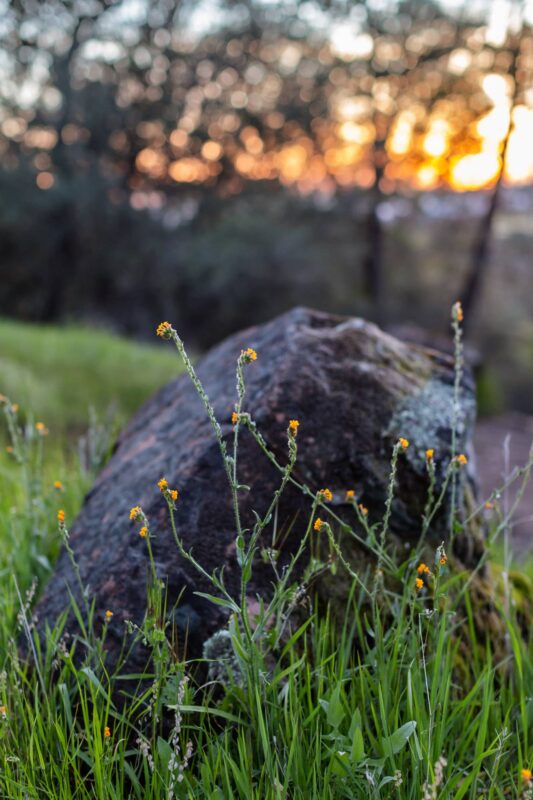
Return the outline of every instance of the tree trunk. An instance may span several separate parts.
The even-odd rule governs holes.
[[[488,268],[494,219],[499,209],[505,169],[505,164],[508,147],[513,128],[513,114],[518,98],[518,86],[517,75],[522,36],[520,31],[513,52],[513,57],[510,74],[514,82],[513,92],[510,104],[509,122],[502,145],[501,159],[499,171],[486,213],[480,223],[472,251],[470,267],[460,297],[464,311],[463,329],[466,334],[470,331]]]

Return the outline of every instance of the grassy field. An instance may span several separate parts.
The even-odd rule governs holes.
[[[434,551],[421,570],[421,553],[406,558],[383,548],[354,506],[355,518],[381,565],[380,574],[363,576],[372,588],[367,594],[355,572],[348,602],[340,616],[319,615],[313,607],[286,633],[298,586],[290,579],[281,583],[252,630],[247,609],[225,595],[215,578],[213,593],[232,610],[225,640],[231,669],[223,670],[219,686],[201,685],[173,655],[165,637],[164,594],[152,564],[143,629],[131,634],[147,640],[155,658],[149,672],[129,682],[131,697],[120,705],[115,700],[125,681],[106,671],[103,661],[106,633],[96,634],[89,620],[83,632],[84,657],[75,659],[76,641],[63,638],[60,621],[42,650],[32,630],[33,579],[46,580],[60,543],[69,535],[55,514],[61,506],[72,520],[95,473],[106,458],[114,426],[94,424],[79,456],[72,442],[86,424],[89,404],[103,414],[112,399],[122,420],[152,391],[181,368],[169,347],[152,350],[88,331],[43,329],[1,323],[1,391],[21,407],[6,414],[15,431],[14,453],[1,456],[0,543],[0,798],[66,800],[172,799],[325,800],[360,798],[410,800],[531,798],[533,758],[533,656],[530,630],[532,594],[527,566],[511,572],[497,554],[507,521],[496,513],[487,554],[494,605],[488,617],[476,603],[476,577],[457,570],[450,552]],[[309,570],[343,569],[334,521],[315,527],[319,499],[310,507],[309,535],[326,536],[337,556],[331,564],[309,564]],[[23,639],[35,647],[33,667],[19,658],[16,642]],[[51,434],[41,436],[33,424],[42,418]],[[289,450],[296,460],[296,438],[289,433]],[[245,546],[241,554],[245,566],[254,552]],[[149,683],[136,690],[142,677]]]
[[[101,416],[111,409],[118,420],[123,421],[135,411],[146,397],[180,371],[179,362],[168,349],[155,345],[137,344],[105,332],[72,326],[58,327],[27,324],[0,319],[0,391],[20,405],[22,411],[46,422],[55,439],[62,433],[80,433],[86,430],[89,422],[89,412],[91,407]]]

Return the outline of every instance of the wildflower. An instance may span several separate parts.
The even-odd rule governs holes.
[[[441,566],[445,566],[446,564],[448,559],[445,553],[443,553],[440,558],[439,561],[439,563]]]
[[[63,490],[64,487],[61,481],[57,480],[53,483],[54,489],[55,489],[59,491]]]
[[[298,430],[300,424],[298,420],[292,418],[289,422],[289,431],[292,436],[295,437],[297,436]]]
[[[430,448],[425,451],[426,460],[428,461],[432,461],[434,456],[434,449],[432,449]]]
[[[363,516],[367,516],[368,514],[368,508],[363,505],[364,504],[359,504],[358,508]]]
[[[422,562],[418,565],[417,570],[418,574],[430,574],[430,570],[426,564]]]
[[[7,709],[5,705],[1,705],[3,706],[0,706],[0,716],[3,720],[7,719]]]
[[[333,495],[330,489],[326,488],[319,490],[319,495],[327,502],[331,502],[332,498],[333,500]]]
[[[484,505],[485,509],[489,510],[493,509],[494,505],[494,503],[493,502],[488,500],[489,501],[486,501]]]
[[[105,726],[104,731],[104,738],[110,738],[111,734],[111,732],[109,726]]]
[[[156,335],[162,338],[167,339],[171,337],[172,328],[171,324],[167,321],[166,321],[159,324],[156,330]]]
[[[164,492],[167,488],[168,490],[168,481],[163,477],[158,481],[157,485],[161,492]]]
[[[531,770],[524,767],[521,771],[521,776],[522,780],[524,783],[529,784],[533,778],[533,774]]]
[[[400,437],[398,441],[402,448],[405,450],[409,447],[409,442],[406,438]]]
[[[62,508],[57,511],[57,518],[59,525],[63,525],[65,521],[65,512]]]
[[[346,493],[346,500],[353,500],[355,497],[355,491],[353,490],[347,490]]]
[[[130,521],[135,521],[141,516],[142,512],[141,508],[139,506],[135,506],[130,509],[129,516]]]
[[[113,616],[113,612],[110,610],[106,610],[105,613],[105,617],[109,622]]]
[[[145,526],[143,526],[139,531],[139,535],[141,538],[145,538],[146,537],[148,532],[148,528]]]
[[[319,518],[317,518],[314,523],[313,527],[315,531],[320,532],[322,528],[322,527],[325,523]]]
[[[461,453],[456,458],[458,464],[462,466],[464,466],[468,463],[468,459],[465,455]]]
[[[421,590],[424,586],[424,581],[420,578],[416,578],[415,583],[416,588],[417,590]]]
[[[239,416],[237,412],[235,410],[232,414],[231,419],[233,425],[236,425],[239,419]]]
[[[36,421],[35,428],[39,435],[44,436],[48,435],[49,431],[48,429],[43,422],[37,422]]]
[[[179,494],[177,490],[174,489],[169,491],[169,494],[172,501],[175,502],[177,501]]]
[[[241,352],[241,356],[245,364],[246,363],[250,363],[257,360],[257,355],[256,351],[252,348],[248,348]]]
[[[462,322],[464,317],[463,312],[462,306],[460,301],[457,301],[454,305],[452,309],[452,313],[454,320],[458,322]]]

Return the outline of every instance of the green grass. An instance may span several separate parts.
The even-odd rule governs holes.
[[[0,320],[0,392],[8,396],[36,418],[44,420],[52,433],[81,432],[87,428],[91,406],[100,416],[113,407],[115,416],[122,421],[131,415],[148,396],[180,371],[179,362],[167,349],[154,340],[154,345],[139,344],[105,332],[76,326],[53,327]]]
[[[0,707],[0,798],[47,800],[169,800],[173,797],[208,800],[332,800],[357,798],[407,800],[507,800],[528,797],[521,770],[533,767],[533,655],[527,604],[532,602],[531,581],[524,570],[517,572],[507,593],[498,562],[493,564],[495,603],[490,616],[482,616],[465,574],[451,562],[442,568],[432,556],[432,590],[418,593],[413,588],[420,553],[401,557],[391,549],[382,552],[363,519],[362,525],[383,566],[383,583],[363,575],[374,587],[369,597],[355,578],[345,607],[337,618],[312,606],[285,628],[297,584],[292,579],[278,585],[271,605],[261,613],[254,636],[246,610],[236,602],[226,641],[232,671],[218,688],[198,684],[192,666],[177,662],[165,638],[164,593],[153,575],[146,589],[148,610],[141,630],[128,636],[146,638],[154,657],[150,673],[125,680],[121,673],[108,674],[103,663],[105,632],[96,633],[89,616],[82,633],[86,654],[75,660],[76,641],[63,639],[60,620],[43,649],[31,631],[31,601],[25,598],[35,575],[45,580],[61,540],[54,517],[60,504],[71,520],[107,451],[105,431],[95,460],[78,462],[63,437],[54,445],[54,431],[42,440],[31,426],[18,431],[20,464],[12,457],[1,462],[3,502],[0,506]],[[102,355],[108,376],[86,354],[88,373],[79,377],[86,390],[76,396],[85,408],[94,388],[100,410],[107,405],[101,382],[108,380],[125,415],[165,374],[164,362],[149,376],[133,357],[134,351],[151,360],[153,351],[103,337],[97,348],[107,341],[118,359],[125,354],[128,367]],[[61,343],[56,364],[52,352],[43,353],[49,373],[55,376],[58,407],[39,407],[38,415],[60,433],[68,381],[58,373],[77,369],[75,349],[67,348],[68,333],[49,330],[50,339]],[[32,642],[37,651],[33,666],[17,656],[16,642],[21,637]],[[193,749],[180,781],[172,779],[173,752],[181,765],[190,740]],[[319,513],[332,522],[317,535],[336,541],[338,530],[325,505]],[[85,411],[70,409],[69,426],[78,427]],[[141,371],[134,390],[125,378],[132,369]],[[20,400],[21,382],[9,390],[13,400]],[[40,374],[40,359],[33,353],[30,368]],[[116,696],[127,688],[127,702],[117,705]],[[52,484],[57,477],[66,485],[59,493]],[[310,530],[315,514],[317,500],[310,508]],[[326,569],[326,565],[309,564],[309,570]],[[243,564],[251,554],[244,545]],[[169,501],[169,515],[179,514]],[[497,539],[491,552],[497,560]],[[338,560],[331,567],[343,572]],[[125,381],[123,398],[119,373]]]

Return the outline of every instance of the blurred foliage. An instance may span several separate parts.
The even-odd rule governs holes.
[[[238,328],[264,320],[298,303],[344,313],[359,313],[387,324],[408,320],[444,330],[447,309],[468,279],[469,256],[479,222],[476,213],[441,217],[421,213],[418,190],[487,185],[502,176],[501,144],[510,133],[511,112],[515,121],[506,162],[508,177],[523,179],[533,167],[527,138],[533,70],[530,27],[521,20],[522,2],[510,3],[511,16],[495,27],[493,18],[464,4],[458,9],[430,0],[271,3],[251,0],[245,4],[224,0],[195,4],[186,0],[27,2],[3,0],[0,43],[0,313],[40,322],[79,320],[142,336],[162,319],[171,318],[191,345],[202,348]],[[500,376],[523,368],[533,337],[520,322],[532,314],[522,270],[530,235],[499,237],[482,300],[491,313],[478,315],[477,340]],[[522,372],[505,387],[506,400],[530,408],[529,378]],[[409,202],[409,216],[393,207],[400,193]],[[516,257],[517,273],[511,281],[502,267]],[[486,344],[504,331],[507,337],[494,348]]]

